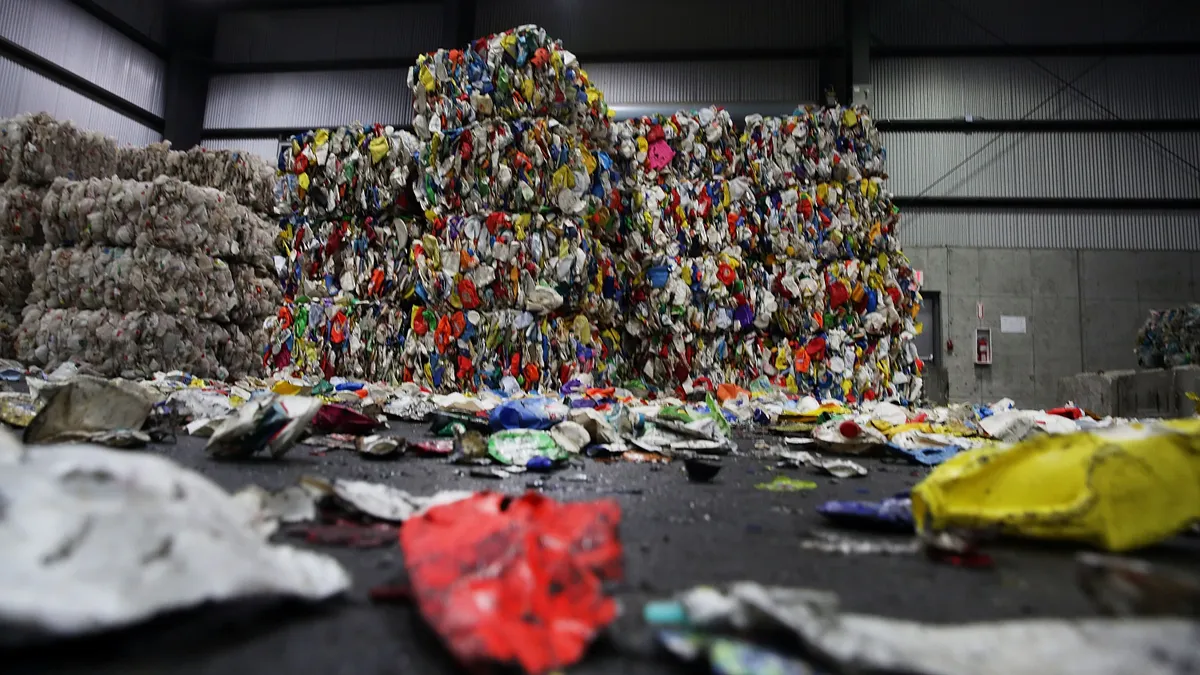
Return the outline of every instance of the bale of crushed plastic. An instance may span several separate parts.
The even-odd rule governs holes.
[[[1146,368],[1175,367],[1200,362],[1200,304],[1195,303],[1170,309],[1151,311],[1150,315],[1138,333],[1136,348],[1139,366]]]
[[[473,216],[452,216],[433,224],[431,232],[411,244],[411,257],[415,270],[415,293],[420,303],[438,310],[452,311],[458,309],[488,311],[499,309],[522,309],[536,313],[589,311],[595,315],[605,312],[605,277],[615,278],[615,264],[608,249],[592,236],[585,222],[580,218],[552,213],[515,213],[492,212]],[[615,306],[606,311],[615,315]]]
[[[377,217],[322,219],[312,219],[293,216],[283,221],[284,228],[282,236],[286,249],[281,257],[279,271],[285,297],[335,297],[347,295],[362,299],[393,302],[412,296],[415,279],[409,251],[409,243],[423,234],[424,220],[418,217],[385,213]]]
[[[60,177],[85,178],[115,175],[117,170],[117,144],[115,140],[99,133],[82,130],[69,121],[59,121],[45,113],[23,115],[0,122],[0,178],[28,186],[44,186]]]
[[[23,242],[13,242],[0,239],[0,301],[0,310],[10,310],[19,313],[24,307],[33,285],[33,270],[39,267],[32,259],[36,256],[37,248]]]
[[[255,213],[216,189],[200,187],[171,178],[160,177],[149,183],[109,178],[81,181],[55,180],[44,198],[42,212],[43,230],[47,243],[55,247],[89,245],[127,247],[159,247],[182,253],[197,252],[229,260],[269,264],[274,245],[275,228]]]
[[[0,309],[0,358],[16,358],[17,354],[16,335],[21,323],[21,318],[20,314],[2,309]]]
[[[496,210],[529,211],[551,208],[566,214],[580,214],[587,210],[592,193],[592,175],[600,166],[600,160],[570,128],[551,118],[487,120],[448,131],[435,133],[420,146],[418,179],[414,189],[422,208],[444,214],[473,214]]]
[[[612,129],[613,139],[612,144],[626,168],[626,174],[636,182],[653,183],[660,176],[702,181],[716,177],[735,178],[738,174],[742,157],[739,133],[729,113],[722,108],[710,107],[694,111],[680,111],[670,115],[659,114],[628,119],[614,124]]]
[[[797,186],[835,181],[843,184],[866,178],[883,176],[886,156],[881,135],[865,107],[809,106],[785,117],[767,117],[752,115],[746,118],[743,171],[762,190],[777,190]]]
[[[20,185],[0,186],[0,239],[40,244],[44,241],[44,234],[41,222],[41,209],[46,190],[42,188],[32,188]]]
[[[539,315],[517,310],[435,312],[424,307],[398,308],[381,303],[337,303],[326,300],[313,300],[306,303],[289,303],[267,324],[269,369],[328,376],[339,375],[395,382],[413,382],[441,391],[475,391],[483,387],[498,387],[505,376],[513,376],[525,389],[556,388],[582,374],[591,375],[596,382],[615,382],[624,365],[618,331],[601,329],[585,314]]]
[[[239,204],[261,212],[269,213],[274,209],[276,174],[275,169],[263,159],[254,154],[232,150],[213,150],[197,147],[184,151],[173,150],[167,141],[143,147],[123,147],[118,149],[116,175],[126,180],[153,181],[162,176],[187,182],[197,186],[215,188],[233,197]]]
[[[420,144],[411,132],[378,125],[364,128],[361,124],[332,129],[318,129],[294,136],[280,152],[278,160],[280,179],[277,185],[276,200],[286,214],[319,219],[352,216],[377,216],[387,211],[412,212],[418,210],[411,194],[411,184],[415,171],[415,160]]]
[[[52,369],[69,360],[88,364],[105,377],[119,376],[134,379],[152,377],[156,371],[183,370],[199,377],[221,379],[260,374],[262,361],[256,345],[264,336],[243,332],[239,327],[177,315],[140,311],[125,313],[107,310],[48,309],[40,305],[31,305],[26,308],[16,339],[18,359],[27,364]]]
[[[229,266],[232,276],[236,304],[229,312],[230,320],[242,326],[261,326],[263,320],[275,315],[283,300],[278,280],[275,276],[254,266],[234,263]]]
[[[408,71],[408,85],[412,92],[415,113],[414,129],[420,137],[462,127],[483,119],[553,118],[574,128],[581,139],[599,145],[606,144],[609,136],[609,114],[602,92],[593,85],[573,54],[565,49],[561,42],[548,36],[543,28],[526,25],[475,40],[464,49],[443,49],[419,56],[416,65]]]

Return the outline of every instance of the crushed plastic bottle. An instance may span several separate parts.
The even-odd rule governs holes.
[[[1086,542],[1110,551],[1125,551],[1155,543],[1180,532],[1200,517],[1200,420],[1182,420],[1151,425],[1133,425],[1095,432],[1064,435],[1040,435],[1013,446],[990,447],[963,452],[945,461],[912,490],[912,508],[918,531],[927,532],[949,529],[999,529],[1004,533],[1017,536]]]

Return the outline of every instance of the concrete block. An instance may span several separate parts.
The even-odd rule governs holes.
[[[1136,282],[1138,298],[1143,301],[1165,300],[1173,302],[1179,299],[1185,300],[1194,297],[1193,288],[1192,253],[1186,252],[1144,251],[1137,254]]]
[[[1029,297],[1032,287],[1031,258],[1030,251],[1026,249],[989,249],[980,251],[979,260],[979,272],[980,294],[984,296],[1011,297]]]
[[[1041,296],[1066,297],[1078,297],[1080,293],[1079,264],[1079,253],[1075,250],[1034,250],[1029,252],[1032,280],[1032,296],[1037,297]]]
[[[1124,417],[1141,418],[1172,418],[1178,416],[1178,402],[1175,395],[1175,375],[1172,369],[1139,371],[1117,378],[1117,415]]]
[[[947,290],[950,294],[967,297],[973,297],[980,294],[980,249],[950,248],[947,251],[947,267],[948,271]]]
[[[1135,353],[1136,335],[1144,320],[1141,315],[1139,304],[1136,300],[1089,300],[1085,298],[1081,317],[1083,353],[1083,370],[1093,372],[1136,368],[1137,362]]]
[[[1100,415],[1117,415],[1119,394],[1117,382],[1122,378],[1132,375],[1137,371],[1129,370],[1092,373],[1080,373],[1060,378],[1058,382],[1057,403],[1064,404],[1069,401],[1085,409]]]
[[[1080,251],[1080,292],[1085,299],[1109,299],[1132,300],[1137,298],[1137,285],[1139,261],[1136,252],[1114,251]]]

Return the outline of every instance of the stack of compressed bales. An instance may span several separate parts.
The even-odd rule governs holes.
[[[274,212],[276,176],[274,168],[256,155],[239,151],[213,150],[197,147],[184,151],[172,151],[167,141],[144,147],[122,147],[118,149],[115,175],[126,180],[151,181],[161,176],[172,178],[199,186],[219,189],[241,204],[267,217]]]
[[[735,141],[727,115],[717,109],[639,119],[620,124],[613,134],[630,169],[628,183],[630,213],[622,262],[631,286],[625,331],[638,337],[634,375],[666,388],[693,386],[696,380],[746,382],[764,376],[789,389],[849,400],[886,397],[911,398],[919,394],[914,336],[919,293],[893,232],[898,219],[882,182],[882,149],[866,111],[835,107],[803,110],[785,118],[750,117],[741,141]]]
[[[609,113],[602,93],[593,85],[573,54],[535,25],[526,25],[505,32],[480,38],[463,50],[445,49],[420,56],[408,76],[408,84],[413,93],[415,111],[414,128],[423,139],[446,130],[468,128],[476,121],[554,119],[572,128],[572,135],[585,143],[605,144],[609,136]]]
[[[31,259],[42,244],[43,237],[39,215],[44,191],[17,185],[0,187],[0,268],[5,272],[0,277],[0,358],[10,358],[16,355],[14,336],[32,286]]]
[[[770,299],[755,297],[770,290],[750,279],[758,271],[748,266],[739,243],[755,207],[755,193],[749,181],[737,174],[741,158],[736,127],[727,112],[714,107],[698,111],[635,118],[613,125],[613,141],[624,169],[623,188],[628,196],[621,267],[627,293],[624,331],[634,337],[631,375],[653,385],[671,388],[702,378],[721,377],[730,367],[753,365],[752,345],[742,339],[742,331],[770,317],[751,308]]]
[[[744,173],[758,186],[761,212],[768,222],[778,222],[784,231],[804,232],[809,244],[803,256],[814,261],[822,289],[806,307],[814,317],[808,332],[796,334],[785,344],[777,341],[773,359],[782,365],[792,356],[790,368],[763,369],[783,382],[796,382],[799,389],[854,401],[882,398],[917,399],[921,394],[920,362],[914,341],[921,295],[912,270],[899,247],[896,231],[899,218],[885,185],[884,162],[886,155],[880,136],[865,107],[810,107],[783,118],[748,117],[744,141]],[[792,290],[781,296],[780,305],[795,301],[796,294]],[[773,249],[777,262],[782,253]]]
[[[571,54],[538,27],[526,26],[475,41],[464,50],[444,50],[421,56],[408,75],[416,113],[414,128],[421,143],[415,193],[426,213],[429,233],[409,244],[416,271],[417,302],[402,338],[401,376],[442,390],[496,387],[508,376],[526,389],[556,388],[584,374],[599,382],[614,379],[621,366],[617,303],[617,271],[610,241],[599,235],[619,236],[614,210],[621,206],[620,184],[607,149],[610,124],[606,104]]]
[[[261,366],[255,348],[255,322],[279,303],[275,280],[259,271],[269,266],[273,228],[269,223],[217,190],[162,177],[150,182],[100,178],[78,181],[57,178],[47,189],[41,205],[41,223],[46,246],[33,260],[32,289],[17,338],[18,357],[29,364],[52,368],[69,359],[85,361],[105,375],[150,376],[157,370],[183,369],[198,376],[222,378],[260,372]]]
[[[1137,350],[1138,362],[1141,367],[1148,368],[1176,367],[1200,362],[1200,304],[1192,304],[1170,309],[1152,311],[1137,336]]]
[[[212,328],[214,336],[196,336],[195,341],[222,345],[234,337],[261,330],[263,319],[273,315],[281,297],[271,274],[271,230],[262,217],[273,208],[274,170],[252,155],[234,152],[171,151],[165,142],[145,148],[120,147],[111,139],[40,113],[0,121],[0,178],[7,180],[0,201],[4,241],[21,240],[23,248],[0,247],[6,260],[24,258],[25,278],[15,275],[6,283],[18,292],[4,290],[6,306],[24,305],[18,291],[35,291],[26,299],[34,319],[26,317],[20,352],[33,361],[48,362],[70,358],[87,358],[116,372],[119,359],[103,355],[103,343],[69,346],[63,335],[84,341],[88,330],[105,330],[92,316],[72,317],[74,311],[126,314],[150,312],[159,327],[174,321],[200,319],[182,328]],[[239,353],[222,362],[223,355],[213,348],[171,365],[176,351],[161,351],[149,340],[136,349],[125,349],[125,359],[142,357],[168,368],[199,364],[197,373],[248,372]],[[16,318],[0,314],[0,332]],[[37,252],[49,231],[51,251]],[[40,326],[62,320],[57,333]],[[134,222],[137,212],[148,217],[144,223]],[[11,340],[5,340],[0,349],[13,349]],[[219,229],[205,232],[214,222]]]
[[[282,214],[277,265],[285,302],[267,326],[270,336],[265,357],[269,368],[305,373],[389,379],[384,363],[393,363],[394,340],[389,338],[389,326],[405,324],[414,296],[415,277],[408,243],[422,236],[424,224],[411,188],[417,139],[409,132],[379,125],[364,127],[358,123],[332,130],[320,129],[297,135],[279,153],[278,211]]]

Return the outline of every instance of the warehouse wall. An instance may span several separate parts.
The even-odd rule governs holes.
[[[5,86],[0,89],[0,115],[10,116],[23,113],[44,111],[114,137],[121,142],[142,144],[162,139],[160,129],[146,123],[146,119],[161,118],[163,110],[164,65],[162,59],[138,43],[67,0],[6,0],[0,4],[0,69]],[[49,74],[64,71],[128,104],[142,113],[138,120],[87,93],[87,86],[69,86]]]
[[[478,3],[474,34],[482,36],[523,24],[539,24],[573,51],[619,117],[715,105],[725,105],[738,120],[748,113],[785,114],[801,103],[820,99],[820,56],[841,43],[843,13],[840,4],[807,0],[783,3],[766,0],[750,0],[738,3],[709,0],[687,3],[686,7],[671,3],[617,0],[601,3],[564,3],[529,0],[492,0]]]
[[[411,123],[412,103],[405,82],[408,67],[419,53],[437,48],[442,34],[442,8],[434,3],[393,6],[364,6],[350,12],[334,8],[270,11],[246,11],[223,13],[218,18],[213,55],[216,73],[210,80],[204,124],[206,130],[224,132],[207,134],[204,146],[215,147],[233,136],[259,148],[290,131],[354,122],[402,125]]]

